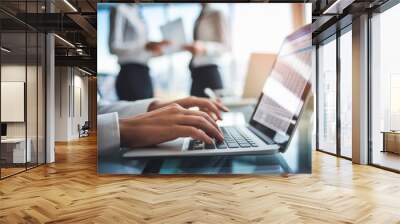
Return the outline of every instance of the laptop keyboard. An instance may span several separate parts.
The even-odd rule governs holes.
[[[257,147],[258,145],[251,138],[238,128],[234,127],[220,127],[221,130],[224,136],[224,141],[222,142],[215,142],[212,144],[206,144],[199,140],[192,140],[190,141],[188,150],[200,150],[225,149],[229,149],[229,148],[233,149],[244,148]]]

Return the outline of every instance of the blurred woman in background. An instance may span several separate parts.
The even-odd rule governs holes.
[[[153,87],[147,63],[150,58],[154,56],[158,56],[162,55],[163,47],[169,44],[167,41],[156,42],[152,42],[148,40],[146,25],[140,15],[138,7],[134,4],[118,4],[111,9],[110,22],[110,27],[109,46],[111,53],[116,54],[121,68],[116,81],[116,91],[120,100],[133,101],[141,99],[150,98],[154,96]]]
[[[191,95],[195,96],[204,97],[208,96],[203,92],[207,87],[214,90],[223,88],[223,85],[220,73],[218,69],[218,61],[224,53],[230,49],[230,43],[228,29],[228,25],[222,12],[212,8],[208,3],[201,3],[202,8],[200,13],[195,22],[193,36],[194,42],[191,44],[184,47],[187,50],[192,53],[192,59],[189,66],[192,78]]]

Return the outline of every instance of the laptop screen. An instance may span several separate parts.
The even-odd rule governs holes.
[[[265,83],[260,97],[251,119],[250,124],[252,126],[276,143],[280,144],[284,146],[288,143],[297,123],[307,96],[311,90],[311,84],[312,64],[311,66],[312,40],[311,25],[307,25],[285,38],[283,45],[282,45],[272,70]]]

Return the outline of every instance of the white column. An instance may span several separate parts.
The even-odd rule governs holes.
[[[47,62],[46,71],[46,102],[46,133],[46,146],[47,144],[46,153],[46,163],[51,163],[55,161],[55,147],[54,143],[55,127],[55,68],[55,55],[54,51],[55,46],[54,39],[54,34],[47,34],[46,39],[46,64]]]
[[[368,15],[363,15],[353,20],[352,27],[353,31],[352,38],[352,67],[353,71],[352,90],[353,97],[352,106],[352,145],[353,149],[352,154],[352,159],[354,163],[363,164],[368,164]]]

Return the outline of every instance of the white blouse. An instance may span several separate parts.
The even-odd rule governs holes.
[[[140,17],[139,12],[137,6],[130,4],[119,4],[112,9],[110,19],[110,28],[109,45],[111,53],[112,53],[118,56],[118,62],[121,64],[132,63],[147,64],[148,60],[152,57],[152,53],[146,50],[145,47],[148,41],[147,29],[145,24]]]
[[[230,36],[227,22],[222,12],[214,9],[207,5],[203,10],[202,15],[197,19],[195,28],[196,37],[195,35],[194,40],[199,41],[204,45],[205,49],[205,53],[203,54],[194,56],[192,63],[193,67],[197,67],[205,65],[212,65],[217,64],[222,55],[227,52],[230,48]]]

